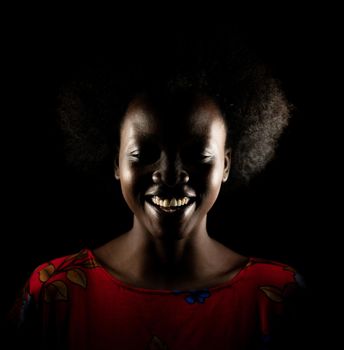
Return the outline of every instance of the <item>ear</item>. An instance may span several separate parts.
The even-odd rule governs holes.
[[[116,151],[114,163],[114,175],[117,180],[121,179],[120,178],[119,171],[119,149],[116,150]]]
[[[229,176],[231,164],[231,150],[232,149],[228,148],[226,149],[225,150],[224,161],[224,165],[223,178],[222,182],[226,182]]]

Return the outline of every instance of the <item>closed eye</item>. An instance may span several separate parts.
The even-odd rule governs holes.
[[[211,155],[200,155],[199,160],[203,163],[207,163],[213,160],[213,156]]]
[[[134,161],[146,164],[150,164],[156,162],[160,157],[160,151],[155,149],[156,150],[150,149],[144,149],[140,151],[134,151],[129,153],[129,157],[133,159]]]
[[[205,163],[210,161],[213,159],[213,155],[209,153],[205,152],[206,153],[200,152],[196,152],[198,151],[192,152],[194,151],[189,151],[184,154],[184,158],[186,161],[194,163],[194,162],[198,162]]]

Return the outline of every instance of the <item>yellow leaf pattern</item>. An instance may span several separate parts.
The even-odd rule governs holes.
[[[44,300],[47,302],[51,302],[57,300],[68,300],[68,290],[66,285],[63,281],[57,280],[47,285],[45,289]]]
[[[90,269],[98,267],[100,267],[100,264],[94,259],[90,259],[86,261],[81,265],[84,267]]]
[[[39,271],[38,269],[39,279],[43,284],[44,292],[44,301],[49,302],[59,300],[68,300],[69,296],[68,288],[70,287],[70,282],[73,284],[83,288],[87,288],[87,269],[92,269],[100,266],[98,262],[91,256],[90,257],[86,248],[77,253],[64,258],[63,262],[56,267],[50,263]],[[56,280],[56,276],[58,278],[63,275],[62,279]],[[50,277],[54,276],[54,278]]]
[[[72,282],[84,288],[86,288],[87,284],[87,278],[85,272],[80,269],[72,269],[74,270],[69,270],[67,273],[67,278]]]
[[[273,301],[278,302],[282,302],[283,300],[283,295],[282,290],[274,286],[263,286],[259,288],[265,293],[267,297]]]
[[[55,267],[51,264],[50,264],[44,268],[43,269],[39,271],[39,278],[41,282],[46,282],[54,272],[55,271]]]

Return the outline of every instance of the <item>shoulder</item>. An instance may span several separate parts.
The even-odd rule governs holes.
[[[303,288],[304,282],[302,277],[295,268],[287,264],[271,260],[252,257],[249,261],[245,268],[250,278],[254,278],[258,281],[261,282],[279,284],[289,282],[293,282],[297,284]]]
[[[271,260],[256,258],[251,258],[245,268],[246,272],[245,274],[247,283],[251,284],[254,289],[257,289],[270,299],[274,301],[281,301],[288,297],[294,296],[304,289],[305,286],[303,278],[292,266],[279,262]]]
[[[81,289],[86,288],[88,276],[87,272],[99,265],[95,261],[90,250],[84,249],[77,253],[72,255],[57,258],[39,265],[32,273],[19,293],[17,298],[6,318],[6,323],[8,324],[8,328],[20,337],[25,337],[22,339],[28,339],[34,336],[34,330],[38,324],[40,311],[42,306],[49,305],[51,301],[56,300],[66,301],[71,293],[73,286],[77,286]]]
[[[261,330],[263,335],[263,342],[271,342],[270,346],[274,349],[303,349],[308,347],[310,333],[309,335],[307,327],[310,320],[308,315],[309,305],[309,295],[302,275],[294,268],[286,264],[274,261],[254,258],[251,258],[250,265],[248,269],[249,274],[255,281],[258,294]]]
[[[28,292],[36,302],[42,298],[48,302],[54,300],[67,300],[68,297],[69,287],[74,285],[85,289],[87,285],[89,271],[99,266],[89,249],[83,249],[77,253],[53,259],[38,266],[31,275],[28,282]]]

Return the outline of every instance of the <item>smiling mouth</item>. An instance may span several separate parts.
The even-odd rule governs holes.
[[[150,204],[162,211],[168,213],[172,213],[183,210],[184,209],[188,207],[194,202],[194,198],[193,197],[171,198],[172,199],[163,198],[156,196],[151,196],[153,197],[148,197],[147,200]]]

